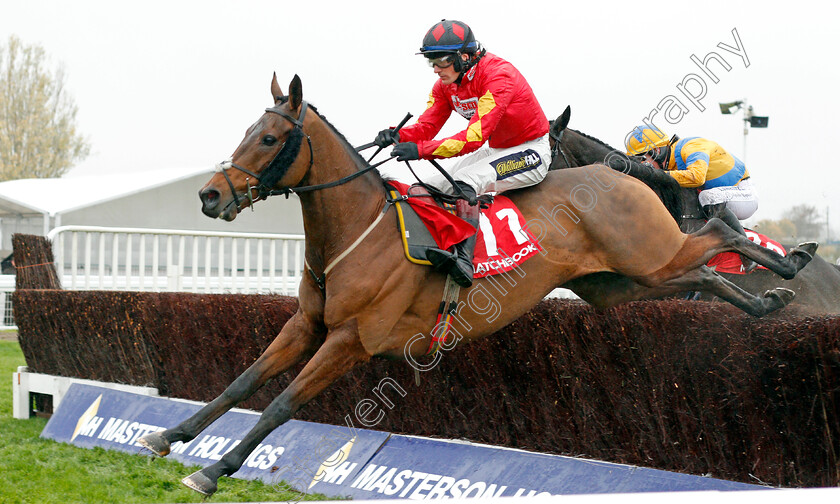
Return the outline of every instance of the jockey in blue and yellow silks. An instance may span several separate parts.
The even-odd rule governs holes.
[[[751,217],[758,208],[757,196],[748,171],[742,161],[729,153],[717,143],[704,138],[694,137],[680,139],[676,137],[670,139],[656,127],[648,126],[637,126],[627,137],[625,144],[628,155],[645,157],[646,161],[656,167],[665,170],[683,187],[699,189],[698,198],[707,218],[718,217],[733,229],[746,236],[739,221]],[[752,269],[755,263],[743,257],[745,269]]]

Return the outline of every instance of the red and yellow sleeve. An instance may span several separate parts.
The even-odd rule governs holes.
[[[467,154],[476,150],[489,139],[499,122],[512,98],[512,77],[505,72],[501,72],[486,84],[486,88],[479,98],[476,111],[470,120],[466,129],[450,137],[440,140],[428,140],[417,144],[420,157],[425,159],[438,158],[447,158]]]
[[[442,92],[436,83],[429,95],[429,97],[425,111],[421,114],[416,123],[403,127],[400,131],[400,142],[415,142],[419,145],[425,141],[431,140],[439,132],[450,116],[452,111]]]

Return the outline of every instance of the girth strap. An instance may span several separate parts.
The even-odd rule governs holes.
[[[304,257],[304,265],[315,281],[321,291],[325,291],[325,287],[326,275],[342,260],[361,244],[364,239],[370,234],[383,218],[387,211],[393,203],[391,201],[387,201],[379,215],[357,239],[343,252],[331,261],[325,268],[323,272],[319,277],[308,264]]]

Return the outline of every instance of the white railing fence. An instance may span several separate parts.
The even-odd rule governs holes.
[[[296,296],[303,269],[304,251],[304,235],[218,232],[202,232],[182,230],[80,226],[65,226],[54,229],[47,236],[52,242],[57,272],[65,290],[115,290],[167,292],[226,293],[272,293]],[[1,328],[14,328],[9,298],[14,289],[14,275],[3,275],[0,279],[0,300],[5,308]]]

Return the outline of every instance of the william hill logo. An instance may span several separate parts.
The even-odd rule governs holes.
[[[494,167],[500,180],[522,172],[536,168],[542,164],[541,157],[534,151],[529,149],[524,152],[518,153],[503,157],[495,162]]]

